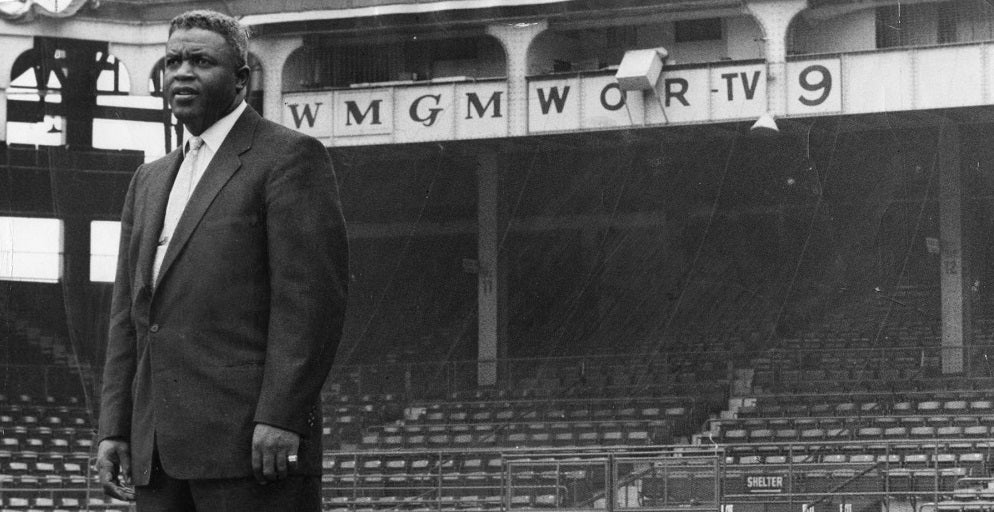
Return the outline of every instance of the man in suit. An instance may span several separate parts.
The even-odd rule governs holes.
[[[318,141],[261,118],[244,100],[250,73],[247,63],[247,32],[235,19],[210,11],[191,11],[172,20],[166,49],[164,88],[173,113],[192,137],[184,147],[137,169],[130,186],[122,213],[120,251],[113,297],[99,426],[98,469],[106,493],[119,499],[136,500],[139,511],[320,510],[321,432],[320,390],[331,367],[342,328],[347,292],[347,243],[336,181],[326,149]]]

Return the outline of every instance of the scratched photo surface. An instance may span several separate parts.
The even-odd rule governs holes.
[[[545,508],[622,510],[696,506],[732,511],[865,508],[951,501],[956,490],[993,488],[990,439],[994,418],[994,179],[994,4],[985,0],[661,0],[377,0],[327,1],[21,0],[0,2],[0,148],[0,509],[128,510],[105,496],[93,469],[114,282],[118,272],[122,209],[135,169],[181,148],[190,138],[164,98],[164,55],[170,18],[192,8],[216,9],[250,26],[246,104],[263,117],[318,140],[331,157],[348,232],[348,305],[332,369],[321,394],[325,510],[437,509],[482,511]],[[259,273],[278,273],[280,261],[269,256]],[[230,254],[209,264],[230,265],[244,256]],[[300,252],[324,244],[298,239]]]

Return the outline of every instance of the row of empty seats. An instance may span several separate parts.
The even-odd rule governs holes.
[[[0,495],[0,510],[27,511],[39,510],[49,512],[73,512],[81,510],[86,510],[106,512],[125,512],[131,509],[128,503],[103,497],[90,492],[82,491],[65,492],[43,491],[7,490]]]
[[[869,440],[874,439],[900,441],[933,439],[937,441],[964,438],[978,441],[967,444],[979,447],[994,446],[991,440],[992,427],[988,425],[970,425],[966,426],[951,425],[942,427],[928,426],[893,426],[889,427],[873,426],[851,427],[847,426],[806,428],[780,428],[774,429],[766,428],[721,430],[719,438],[724,443],[777,443],[858,440]]]
[[[882,454],[856,453],[852,454],[838,453],[800,453],[793,455],[753,455],[731,456],[726,458],[726,464],[751,465],[761,464],[772,465],[804,464],[869,465],[877,465],[888,468],[895,467],[950,467],[955,466],[975,468],[981,470],[985,469],[989,462],[988,455],[982,452],[952,453],[923,453],[919,452],[903,454],[897,453]]]
[[[684,417],[688,411],[687,400],[674,399],[669,403],[665,400],[655,400],[647,401],[639,406],[627,405],[619,406],[597,402],[565,402],[561,401],[536,403],[529,402],[507,403],[472,402],[446,406],[438,404],[420,410],[412,419],[408,414],[408,421],[422,421],[427,423],[494,422],[500,423],[525,420],[591,420],[658,419],[667,417],[676,418]]]
[[[832,401],[831,397],[820,395],[820,402],[810,403],[796,397],[785,397],[782,401],[775,398],[761,398],[755,403],[744,406],[737,411],[739,417],[757,416],[762,417],[833,416],[846,416],[867,414],[872,415],[891,414],[900,415],[923,414],[987,414],[994,413],[994,402],[988,399],[963,399],[962,396],[970,392],[960,392],[961,398],[944,400],[929,399],[911,400],[887,400],[886,396],[875,396],[866,400],[852,401],[852,395],[842,396],[840,401]]]
[[[483,429],[472,431],[432,432],[373,432],[363,435],[362,447],[386,449],[421,447],[430,448],[468,448],[492,446],[522,447],[598,445],[622,444],[639,445],[651,443],[664,444],[670,441],[670,428],[665,421],[627,423],[605,422],[600,425],[588,422],[580,422],[573,424],[564,424],[564,428],[555,428],[555,424],[539,425],[543,430],[533,429],[536,425],[518,424],[495,427],[490,425]]]
[[[945,499],[934,504],[934,510],[946,512],[980,512],[994,510],[994,479],[988,478],[965,478],[958,481],[951,494]]]

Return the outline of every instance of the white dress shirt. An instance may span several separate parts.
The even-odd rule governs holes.
[[[217,121],[199,136],[203,141],[193,167],[190,186],[181,191],[175,185],[171,190],[168,202],[180,201],[181,211],[184,211],[189,199],[219,148],[246,107],[246,103],[242,101],[234,110]],[[152,284],[156,284],[159,272],[166,253],[173,237],[173,232],[178,222],[176,218],[176,222],[164,222],[162,230],[158,238],[158,243],[154,260]],[[174,197],[175,194],[182,194],[186,197]]]

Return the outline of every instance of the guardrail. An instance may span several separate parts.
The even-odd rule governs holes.
[[[990,481],[994,442],[965,439],[947,439],[935,441],[862,442],[764,445],[766,450],[777,450],[779,462],[741,461],[734,454],[742,450],[756,450],[752,445],[691,446],[687,445],[571,448],[430,450],[378,450],[325,453],[325,468],[322,487],[326,509],[375,510],[406,508],[434,510],[502,510],[506,511],[551,510],[624,512],[717,511],[731,512],[770,511],[844,512],[855,510],[919,510],[924,503],[946,503],[953,499],[962,481]],[[33,508],[35,499],[52,504],[64,496],[75,496],[81,510],[127,509],[126,505],[105,499],[98,487],[67,489],[42,487],[4,486],[1,493]],[[972,468],[964,468],[943,455],[967,449],[984,455]],[[837,462],[825,454],[858,453],[865,456]],[[911,467],[905,457],[911,453],[926,455],[918,466]]]
[[[780,454],[775,458],[741,459],[734,454],[758,448],[752,445],[603,447],[514,450],[398,451],[339,452],[328,455],[338,466],[325,474],[325,495],[333,507],[370,509],[418,506],[433,509],[481,508],[519,511],[535,509],[600,510],[615,512],[689,510],[788,510],[835,511],[838,504],[881,509],[951,499],[960,479],[990,478],[994,442],[965,439],[924,440],[823,442],[815,444],[787,443],[763,445],[764,449]],[[981,455],[965,467],[953,454],[966,450]],[[842,453],[859,453],[859,457],[828,457]],[[342,473],[342,461],[349,470]]]

